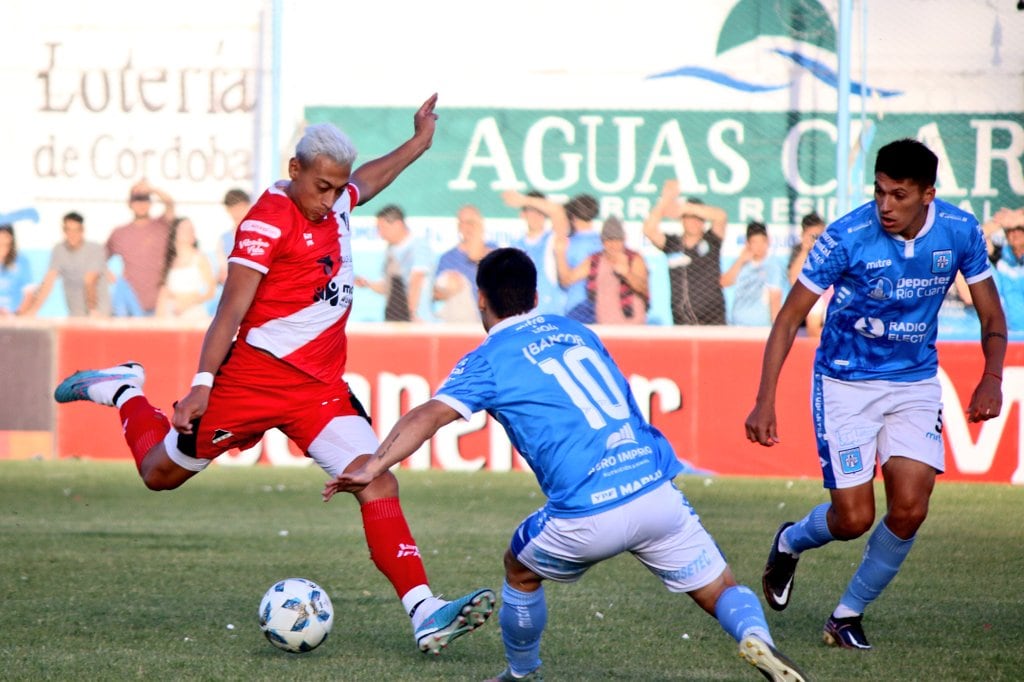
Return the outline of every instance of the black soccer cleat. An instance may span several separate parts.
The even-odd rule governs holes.
[[[779,540],[783,531],[794,524],[790,522],[784,522],[779,528],[773,540],[769,556],[762,577],[762,586],[766,601],[773,610],[780,611],[784,610],[788,605],[792,590],[798,557],[779,550]]]
[[[868,650],[873,649],[866,637],[862,627],[863,614],[853,617],[843,618],[829,617],[824,627],[823,640],[827,645],[850,649]]]

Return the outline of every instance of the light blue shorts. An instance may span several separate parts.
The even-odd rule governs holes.
[[[672,483],[667,482],[627,503],[591,516],[572,518],[551,518],[543,507],[524,520],[513,537],[510,548],[519,561],[540,576],[558,582],[576,582],[594,564],[624,552],[630,552],[673,592],[690,592],[711,583],[726,569],[726,559],[682,493]]]

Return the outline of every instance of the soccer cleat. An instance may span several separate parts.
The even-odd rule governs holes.
[[[774,538],[762,578],[762,585],[765,598],[770,607],[778,612],[784,610],[788,605],[793,585],[798,558],[779,549],[779,540],[784,530],[794,524],[791,522],[785,522],[779,528]]]
[[[415,631],[416,642],[421,651],[437,655],[453,640],[481,626],[493,612],[495,595],[491,589],[480,589],[461,598],[444,604],[425,619]]]
[[[739,655],[751,665],[757,668],[765,678],[777,682],[803,682],[807,679],[803,672],[790,660],[779,651],[756,635],[748,635],[739,642]]]
[[[64,379],[55,389],[54,397],[57,402],[62,403],[86,400],[102,405],[112,406],[115,394],[123,386],[128,385],[141,388],[146,378],[142,364],[135,362],[126,362],[111,368],[96,370],[84,370],[78,371]]]
[[[543,677],[539,668],[538,668],[523,676],[515,676],[511,671],[510,667],[506,667],[498,676],[489,679],[484,682],[543,682]]]
[[[868,650],[873,649],[866,637],[862,627],[863,614],[853,617],[843,618],[829,617],[824,627],[823,640],[827,645],[850,649]]]

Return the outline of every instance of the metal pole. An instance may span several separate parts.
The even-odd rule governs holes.
[[[283,0],[272,0],[271,88],[270,96],[271,102],[271,119],[270,123],[271,133],[269,158],[270,162],[270,184],[274,182],[279,178],[281,171],[281,160],[280,135],[281,118],[282,26]]]
[[[838,62],[837,113],[836,121],[837,133],[836,165],[837,177],[837,216],[845,215],[850,209],[849,193],[851,176],[849,163],[850,145],[850,115],[849,104],[851,80],[850,75],[851,22],[852,8],[852,0],[839,0],[839,28],[837,58]]]

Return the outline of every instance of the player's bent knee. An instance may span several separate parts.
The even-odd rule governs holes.
[[[870,530],[874,523],[874,511],[847,510],[843,513],[836,513],[829,521],[829,529],[834,538],[838,540],[850,540],[858,538]]]

